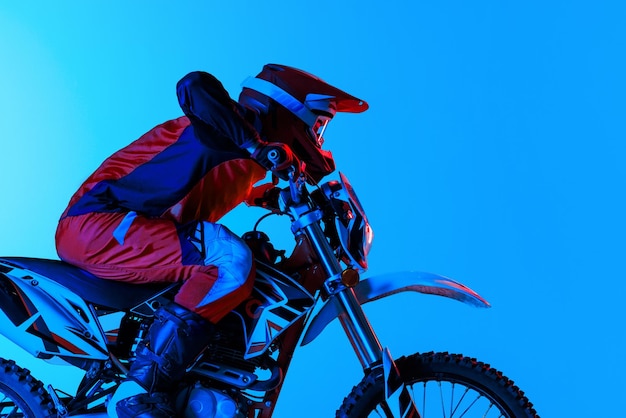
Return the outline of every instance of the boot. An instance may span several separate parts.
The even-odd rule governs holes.
[[[148,392],[128,397],[116,403],[116,411],[119,418],[168,418],[176,416],[170,392],[182,378],[186,369],[207,345],[213,332],[214,326],[199,315],[173,303],[158,309],[155,313],[155,319],[148,331],[148,335],[138,347],[135,360],[132,364],[127,378],[136,382]]]

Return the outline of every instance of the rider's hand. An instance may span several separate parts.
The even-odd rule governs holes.
[[[274,183],[266,183],[252,188],[251,192],[244,201],[249,206],[255,206],[265,208],[270,210],[279,208],[278,199],[281,189],[277,187]]]
[[[250,156],[267,169],[272,171],[276,176],[284,180],[288,180],[290,171],[295,170],[294,176],[297,176],[300,165],[300,162],[291,150],[286,144],[275,142],[270,143],[260,144],[257,148]]]

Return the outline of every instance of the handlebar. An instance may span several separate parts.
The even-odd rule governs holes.
[[[249,206],[254,206],[270,210],[274,213],[288,211],[288,207],[281,207],[280,200],[282,200],[284,205],[289,206],[299,205],[303,202],[302,197],[306,195],[306,190],[305,186],[306,180],[304,174],[295,174],[304,172],[304,165],[303,163],[300,172],[293,165],[287,173],[289,186],[284,188],[276,186],[276,182],[263,184],[265,185],[254,187],[251,193],[245,202]]]

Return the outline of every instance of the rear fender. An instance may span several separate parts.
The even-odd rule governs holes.
[[[0,333],[36,357],[49,359],[55,356],[103,360],[109,357],[105,337],[100,326],[91,309],[81,298],[63,286],[43,276],[32,271],[7,265],[0,263]]]
[[[441,275],[423,272],[398,272],[368,278],[361,281],[353,288],[359,304],[363,304],[403,292],[411,291],[426,294],[448,297],[476,307],[489,308],[490,304],[476,292],[464,285]],[[302,345],[306,345],[315,339],[331,321],[337,318],[340,313],[335,297],[331,296],[317,312],[312,317],[302,340]]]

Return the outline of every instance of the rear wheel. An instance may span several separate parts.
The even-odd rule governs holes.
[[[0,358],[0,418],[24,417],[29,418],[39,418],[52,417],[56,416],[54,405],[50,397],[43,387],[43,384],[32,376],[28,370],[20,367],[13,361]]]
[[[412,396],[421,418],[432,417],[463,418],[482,417],[533,418],[538,417],[532,405],[522,391],[509,379],[488,365],[471,358],[447,353],[418,353],[407,357],[403,357],[395,361],[400,373],[401,379]],[[336,416],[341,418],[372,417],[392,417],[391,410],[385,401],[382,372],[376,370],[367,374],[345,399]]]

